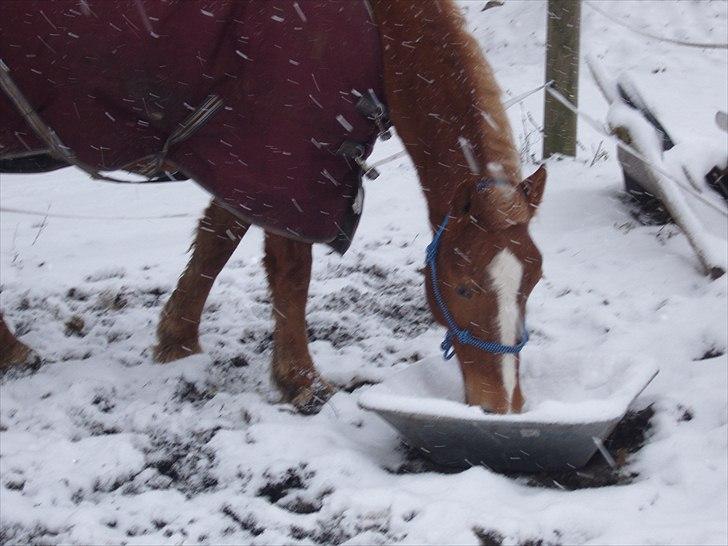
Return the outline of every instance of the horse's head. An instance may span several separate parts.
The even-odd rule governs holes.
[[[523,399],[518,382],[518,351],[523,340],[526,299],[541,276],[541,257],[528,232],[528,225],[543,195],[546,174],[543,168],[522,182],[519,158],[495,76],[474,38],[468,32],[455,0],[427,2],[420,0],[370,0],[381,37],[385,88],[390,117],[416,167],[429,206],[430,221],[440,225],[447,213],[447,223],[437,234],[428,250],[427,293],[435,318],[449,329],[445,345],[448,356],[453,348],[463,371],[467,402],[500,413],[522,410]],[[454,185],[463,182],[453,194]],[[485,172],[489,178],[478,179]]]
[[[498,413],[520,412],[524,402],[519,383],[519,347],[525,340],[525,309],[527,299],[541,276],[541,255],[529,234],[529,223],[542,199],[547,171],[542,167],[520,184],[498,183],[488,180],[463,183],[457,188],[446,224],[438,233],[428,251],[427,290],[430,305],[437,320],[450,329],[445,345],[446,351],[450,341],[460,364],[464,379],[467,403]]]

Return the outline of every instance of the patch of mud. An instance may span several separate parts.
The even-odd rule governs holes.
[[[407,535],[394,533],[390,529],[391,524],[389,514],[381,514],[368,516],[359,516],[352,522],[348,521],[344,513],[340,511],[325,519],[319,519],[313,528],[306,528],[294,525],[290,529],[290,536],[294,539],[300,541],[309,541],[316,544],[337,545],[344,543],[361,534],[367,533],[367,544],[391,544],[399,542]]]
[[[212,470],[215,465],[215,454],[213,449],[206,445],[218,429],[214,429],[200,433],[189,433],[189,436],[168,435],[162,433],[151,435],[151,444],[145,451],[147,466],[163,477],[158,482],[166,482],[170,488],[175,488],[189,497],[199,493],[215,489],[218,485],[218,480],[212,475]],[[125,491],[125,493],[132,493],[135,491]]]
[[[725,348],[721,348],[713,346],[707,349],[698,357],[693,359],[693,361],[700,361],[707,360],[720,357],[724,355],[726,351]]]
[[[423,333],[433,326],[434,322],[426,300],[423,279],[419,273],[395,267],[385,267],[371,263],[371,256],[358,255],[356,264],[331,266],[316,276],[315,284],[338,284],[331,281],[344,280],[345,284],[332,291],[315,295],[309,302],[309,337],[311,341],[326,340],[338,349],[353,344],[366,344],[367,340],[380,335],[398,339],[410,339]],[[372,331],[373,325],[380,332]]]
[[[289,468],[283,473],[273,474],[266,472],[263,476],[267,483],[257,489],[256,496],[265,498],[268,502],[295,514],[313,514],[322,510],[324,499],[332,493],[332,489],[324,489],[320,491],[311,491],[309,488],[311,480],[315,477],[315,472],[307,469],[307,464],[303,463],[298,466]]]
[[[646,191],[643,193],[629,193],[626,191],[617,194],[617,198],[622,204],[633,218],[643,226],[661,226],[674,223],[671,216],[660,201]]]
[[[318,512],[322,509],[324,495],[320,497],[310,500],[297,495],[295,498],[288,502],[281,504],[281,507],[293,513],[300,514],[310,514]]]
[[[353,342],[359,342],[372,336],[363,327],[363,321],[375,320],[395,337],[408,338],[416,337],[429,329],[434,323],[431,313],[427,304],[421,283],[414,283],[408,278],[398,278],[387,278],[374,290],[363,290],[351,285],[313,300],[311,307],[312,314],[322,311],[341,313],[349,312],[350,320],[344,321],[311,321],[310,335],[312,340],[323,339],[331,342],[334,347],[338,348]]]
[[[258,536],[266,530],[258,524],[256,519],[252,512],[242,515],[236,512],[234,508],[226,504],[221,509],[222,514],[231,520],[236,525],[223,530],[223,535],[228,535],[233,533],[237,530],[241,530],[254,536]]]
[[[190,403],[198,407],[215,396],[214,388],[206,386],[201,389],[197,384],[181,378],[179,380],[173,396],[175,401]]]
[[[306,465],[304,464],[296,468],[290,468],[282,475],[275,476],[270,474],[264,476],[267,480],[266,484],[258,490],[257,496],[264,497],[271,503],[276,503],[288,495],[291,490],[298,490],[305,489],[309,480],[314,477],[314,473],[306,470]]]
[[[21,525],[10,525],[0,524],[0,544],[6,545],[17,544],[55,544],[59,542],[58,536],[60,533],[39,524],[29,528],[22,527]]]
[[[111,344],[121,343],[137,335],[148,323],[138,310],[159,307],[165,298],[165,291],[159,288],[135,288],[127,286],[94,290],[87,285],[68,289],[61,293],[50,295],[24,295],[15,302],[7,302],[4,306],[18,311],[10,320],[18,337],[34,334],[36,340],[31,348],[37,351],[45,362],[52,362],[89,359],[102,351],[106,352]],[[62,338],[79,339],[63,345]]]
[[[481,546],[503,546],[505,542],[505,537],[496,531],[484,529],[476,526],[473,530]],[[555,531],[556,541],[547,540],[539,538],[531,538],[523,540],[517,543],[517,546],[561,546],[562,542],[560,542],[560,532]]]

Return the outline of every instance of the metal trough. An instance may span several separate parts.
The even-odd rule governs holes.
[[[452,385],[452,378],[443,377],[443,370],[453,365],[436,362],[426,362],[413,365],[395,375],[392,389],[388,381],[374,387],[360,397],[359,404],[362,408],[375,412],[395,428],[412,447],[418,448],[431,460],[440,465],[465,468],[476,465],[484,465],[496,471],[519,472],[532,472],[576,469],[585,465],[624,416],[629,406],[657,374],[657,368],[650,367],[640,370],[610,399],[562,404],[560,412],[534,410],[522,414],[508,415],[489,414],[453,399],[453,392],[457,392],[457,385]],[[441,385],[445,391],[442,395],[451,399],[434,399],[431,388],[425,398],[398,393],[396,385],[418,385],[423,383],[423,374],[433,387]],[[560,413],[570,416],[565,419],[559,418]]]

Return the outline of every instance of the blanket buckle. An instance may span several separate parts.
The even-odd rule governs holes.
[[[368,166],[364,160],[365,153],[366,149],[364,145],[352,140],[346,140],[341,145],[337,151],[337,154],[352,160],[357,164],[367,179],[374,180],[379,177],[380,173],[376,168]]]

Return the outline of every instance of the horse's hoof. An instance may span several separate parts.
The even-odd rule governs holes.
[[[38,354],[29,347],[19,341],[10,347],[0,350],[0,376],[11,370],[27,370],[34,371],[38,369],[42,363],[42,360]]]
[[[153,348],[153,358],[156,363],[167,363],[191,356],[191,355],[203,353],[198,341],[194,341],[187,343],[182,342],[164,343],[158,343]]]
[[[299,412],[305,415],[314,415],[318,413],[335,392],[335,389],[329,384],[321,379],[317,379],[309,386],[299,389],[298,394],[291,399],[291,403],[296,407]]]

